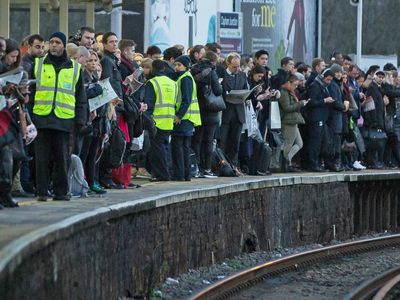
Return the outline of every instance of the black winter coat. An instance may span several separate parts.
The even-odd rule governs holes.
[[[374,81],[372,81],[368,88],[366,92],[366,97],[372,96],[375,106],[375,110],[367,111],[369,112],[364,112],[364,127],[371,128],[384,129],[384,121],[385,111],[383,99],[383,89]]]
[[[329,110],[329,106],[324,101],[324,99],[330,96],[328,89],[320,79],[321,78],[317,77],[312,84],[308,87],[310,100],[307,106],[307,121],[312,122],[326,122],[328,119]]]
[[[343,93],[341,87],[341,82],[335,78],[334,78],[331,83],[328,87],[328,90],[331,96],[335,100],[329,107],[329,115],[327,123],[330,128],[334,131],[334,133],[338,134],[342,133],[343,129],[343,111],[345,107],[343,103]]]
[[[219,112],[214,112],[208,111],[205,105],[204,94],[205,86],[210,84],[213,92],[216,96],[222,95],[223,91],[222,87],[218,80],[218,75],[217,75],[215,66],[208,60],[201,60],[200,62],[194,65],[191,69],[191,73],[194,78],[197,85],[197,95],[200,109],[202,124],[205,125],[213,125],[219,123]]]
[[[244,72],[240,71],[236,74],[229,74],[226,69],[223,80],[222,85],[224,91],[223,93],[224,97],[232,90],[243,90],[248,89],[247,77]],[[224,120],[230,119],[231,114],[235,114],[238,121],[241,124],[245,123],[245,117],[244,104],[233,104],[226,101],[226,110],[223,111],[222,118],[222,123],[224,123]]]
[[[111,85],[118,96],[122,99],[122,88],[121,79],[122,79],[119,67],[117,63],[117,59],[114,55],[114,54],[106,50],[105,49],[103,57],[100,62],[102,66],[102,72],[101,79],[104,79],[109,78],[110,82]]]

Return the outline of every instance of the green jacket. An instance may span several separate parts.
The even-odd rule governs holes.
[[[281,117],[281,123],[284,124],[289,125],[304,124],[305,122],[304,118],[303,117],[300,112],[301,107],[305,106],[303,101],[296,101],[294,97],[284,88],[282,88],[281,91],[281,96],[279,100],[280,109]]]

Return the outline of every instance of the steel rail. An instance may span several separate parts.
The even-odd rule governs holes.
[[[383,299],[385,295],[389,292],[391,288],[399,282],[400,278],[400,268],[394,268],[392,269],[364,282],[359,286],[354,289],[343,298],[343,300],[350,300],[375,299],[373,300]],[[380,292],[381,296],[377,297]]]
[[[190,298],[192,300],[203,300],[226,299],[233,295],[237,294],[238,292],[250,287],[267,278],[277,275],[297,270],[304,267],[321,261],[338,257],[357,253],[368,252],[374,250],[400,245],[400,233],[386,237],[382,237],[346,243],[312,250],[292,255],[262,264],[257,266],[237,273],[211,285]]]

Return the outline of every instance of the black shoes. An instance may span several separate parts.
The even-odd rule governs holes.
[[[330,171],[319,166],[316,167],[310,168],[310,171],[313,172],[320,172],[320,173],[324,172],[328,172]]]
[[[17,191],[12,191],[11,195],[13,196],[11,197],[15,197],[30,198],[34,198],[35,196],[34,194],[28,193],[23,190],[15,190]]]
[[[296,173],[301,172],[301,170],[293,166],[289,165],[287,168],[287,172],[292,173]]]
[[[70,199],[71,199],[69,195],[65,195],[59,196],[55,195],[53,198],[54,201],[70,201]]]
[[[18,203],[13,200],[10,194],[6,195],[5,195],[0,198],[0,204],[3,208],[4,207],[10,208],[19,207]]]
[[[113,183],[102,184],[102,186],[106,189],[124,189],[124,186],[120,184],[116,184],[112,182]]]

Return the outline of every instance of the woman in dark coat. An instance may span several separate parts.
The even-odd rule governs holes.
[[[204,172],[204,176],[210,178],[215,177],[211,170],[211,163],[213,148],[213,144],[215,132],[220,120],[220,114],[217,112],[210,112],[205,106],[204,92],[206,86],[211,86],[213,93],[217,96],[222,95],[222,87],[218,80],[218,76],[215,69],[218,59],[217,54],[211,51],[208,51],[200,62],[196,64],[192,67],[191,72],[197,84],[197,93],[200,110],[202,125],[195,128],[195,132],[192,141],[192,147],[195,153],[197,162],[199,166]]]
[[[383,90],[381,86],[386,74],[382,71],[377,71],[374,76],[373,80],[368,87],[366,94],[366,99],[362,104],[363,108],[364,126],[363,130],[367,152],[367,162],[370,168],[379,169],[383,169],[384,167],[383,157],[386,144],[387,138],[384,128],[385,108]],[[373,159],[377,153],[377,160]],[[373,100],[373,105],[368,104]]]

